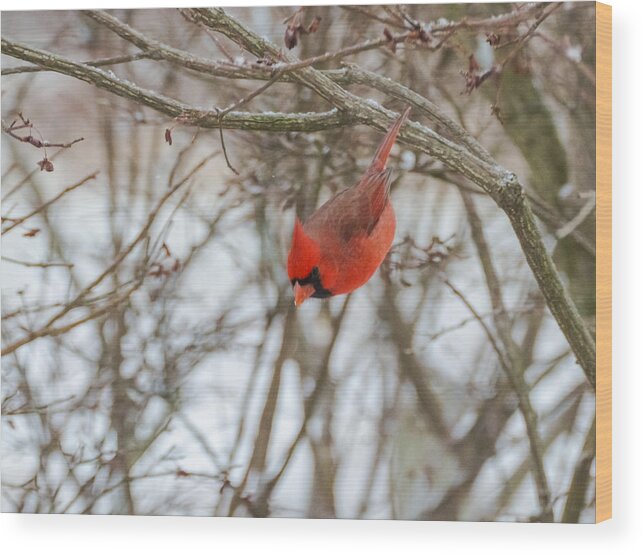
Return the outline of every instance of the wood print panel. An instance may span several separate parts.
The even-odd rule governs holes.
[[[591,2],[359,6],[260,7],[84,11],[2,12],[2,509],[7,512],[589,523],[611,516],[610,379],[610,10]]]
[[[612,183],[611,172],[612,99],[611,60],[612,44],[611,25],[611,7],[597,2],[597,99],[597,160],[598,164],[597,183],[597,254],[599,262],[597,266],[597,404],[596,491],[597,499],[596,518],[597,522],[611,518],[612,510],[612,495],[611,491],[612,475],[612,384],[611,311],[611,267],[612,263],[611,242],[612,233],[611,192]]]

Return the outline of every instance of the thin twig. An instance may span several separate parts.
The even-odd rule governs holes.
[[[1,235],[5,234],[40,212],[46,209],[68,193],[78,188],[96,177],[99,173],[99,171],[95,171],[95,172],[87,176],[78,182],[66,188],[57,195],[48,201],[36,208],[26,215],[17,219],[12,218],[11,220],[12,224],[3,230],[2,229]]]
[[[24,261],[9,257],[5,256],[2,256],[1,259],[7,262],[28,267],[39,268],[62,267],[73,268],[74,264],[70,263],[58,262],[34,262]]]
[[[339,313],[333,321],[333,331],[320,364],[321,373],[317,378],[314,389],[306,399],[304,405],[304,416],[297,435],[291,444],[278,470],[265,484],[262,490],[257,496],[256,504],[254,508],[256,516],[265,516],[269,498],[285,472],[300,442],[305,435],[307,427],[329,378],[329,365],[342,325],[350,299],[350,295],[346,297]]]
[[[510,60],[514,58],[525,45],[528,40],[532,37],[539,26],[555,11],[562,6],[562,2],[548,4],[543,12],[534,22],[530,27],[519,39],[516,45],[504,59],[500,63],[501,68],[504,68]]]
[[[479,324],[485,333],[493,349],[497,355],[500,363],[506,372],[510,372],[509,364],[493,333],[483,318],[460,290],[454,286],[448,278],[444,277],[443,280],[444,284],[458,297]]]
[[[161,209],[167,200],[198,171],[216,155],[213,154],[205,158],[192,169],[184,178],[179,181],[162,196],[148,216],[146,221],[137,235],[103,272],[93,280],[57,313],[50,318],[44,326],[38,330],[30,332],[26,336],[3,349],[1,357],[11,353],[26,344],[36,339],[50,335],[59,335],[68,331],[79,325],[104,314],[120,303],[119,299],[127,300],[129,294],[122,294],[116,297],[116,301],[112,301],[90,312],[88,316],[64,326],[55,328],[54,324],[75,308],[82,306],[88,294],[119,266],[123,261],[147,235]],[[143,282],[146,272],[142,272],[140,276],[128,291],[133,292]]]
[[[231,171],[237,175],[240,175],[238,171],[233,167],[229,159],[224,140],[223,129],[221,123],[227,114],[233,110],[235,110],[244,105],[262,93],[278,81],[282,74],[282,70],[276,70],[274,76],[260,87],[226,108],[221,110],[217,109],[219,116],[219,131],[221,144],[225,160],[228,167]]]
[[[589,80],[592,85],[596,86],[596,74],[587,64],[580,60],[573,59],[569,56],[567,48],[543,33],[539,31],[534,34],[534,36],[541,39],[559,53],[563,56],[563,58],[572,64]]]
[[[5,356],[15,351],[26,344],[43,337],[50,336],[56,336],[64,334],[81,325],[87,322],[100,317],[115,309],[119,305],[127,300],[131,295],[135,291],[139,288],[142,283],[142,278],[123,293],[108,303],[88,312],[85,316],[64,325],[58,326],[48,325],[35,331],[29,333],[20,339],[10,344],[2,349],[2,356]]]
[[[155,57],[154,53],[143,51],[134,54],[118,56],[82,62],[84,64],[93,67],[99,67],[117,65],[144,59],[149,59]],[[20,66],[2,69],[0,74],[3,76],[26,73],[44,72],[53,71],[47,67],[32,66]]]
[[[219,114],[219,126],[218,126],[220,138],[221,145],[227,167],[236,175],[240,175],[238,171],[232,165],[228,156],[224,138],[222,123],[223,119],[223,113],[217,109],[217,111]]]
[[[562,239],[575,231],[593,211],[596,205],[596,196],[592,191],[587,201],[573,218],[563,226],[556,230],[556,236],[558,239]]]
[[[27,120],[22,120],[26,122],[21,125],[15,125],[15,122],[7,126],[3,121],[2,124],[2,131],[18,141],[30,144],[36,148],[57,148],[66,149],[70,148],[75,144],[84,140],[83,136],[66,143],[54,143],[33,137],[31,134],[24,136],[18,135],[15,131],[26,129],[32,129],[33,125]],[[20,116],[22,118],[21,113]]]
[[[501,363],[516,394],[527,432],[532,458],[534,474],[541,510],[541,518],[546,521],[553,521],[551,493],[544,465],[544,448],[538,431],[537,418],[529,397],[529,389],[524,378],[524,361],[519,348],[511,334],[511,324],[504,304],[500,282],[492,258],[488,243],[485,238],[483,225],[470,195],[464,191],[460,190],[462,200],[466,210],[474,243],[476,247],[486,282],[493,311],[493,320],[507,359],[501,359]],[[463,295],[458,295],[469,306]]]

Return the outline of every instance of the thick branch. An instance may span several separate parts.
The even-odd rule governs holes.
[[[367,85],[387,95],[407,103],[420,110],[435,122],[443,125],[449,132],[453,138],[463,144],[472,153],[489,164],[495,164],[493,158],[475,138],[431,101],[403,85],[389,78],[381,76],[374,72],[365,70],[354,64],[346,63],[346,73],[340,81],[345,84],[360,84]]]
[[[464,174],[478,184],[485,183],[484,187],[495,190],[496,196],[502,185],[502,180],[507,172],[498,166],[482,161],[467,150],[426,127],[414,122],[409,122],[404,127],[399,138],[399,142],[421,150],[441,160],[450,167]],[[367,101],[347,91],[321,72],[311,67],[305,67],[289,73],[296,81],[313,90],[341,111],[352,115],[357,121],[383,131],[387,130],[398,115],[373,101]],[[256,56],[261,57],[268,55],[274,58],[280,57],[288,64],[297,64],[300,60],[288,53],[283,53],[277,46],[244,27],[241,23],[229,16],[222,9],[195,9],[187,11],[194,20],[226,36]]]
[[[389,39],[367,41],[357,45],[309,59],[270,67],[237,65],[228,62],[196,57],[190,53],[151,39],[130,26],[104,11],[83,11],[85,15],[103,25],[124,39],[147,52],[152,56],[201,73],[222,77],[231,78],[290,81],[289,73],[293,71],[346,56],[385,44]],[[346,70],[334,70],[319,72],[338,84],[365,84],[412,105],[421,110],[433,120],[444,125],[454,137],[463,143],[474,154],[489,163],[494,163],[492,158],[480,144],[458,124],[450,118],[435,104],[399,83],[362,69],[353,64],[347,64]],[[279,50],[276,55],[284,57]],[[403,37],[395,35],[394,39]]]
[[[2,53],[17,58],[33,63],[59,73],[73,77],[132,101],[149,107],[168,116],[179,118],[184,123],[205,128],[219,128],[272,131],[278,132],[299,131],[309,132],[336,128],[354,123],[354,119],[345,114],[339,114],[335,109],[327,112],[302,114],[229,112],[222,120],[216,110],[201,109],[141,87],[102,70],[44,51],[2,38]]]
[[[507,214],[531,269],[551,312],[568,341],[592,388],[596,388],[596,349],[595,342],[587,326],[581,317],[575,304],[562,282],[551,257],[546,250],[532,211],[525,199],[524,192],[517,181],[508,187],[507,202],[501,205]]]
[[[86,10],[82,13],[111,30],[127,41],[147,52],[155,59],[161,59],[201,72],[229,78],[263,78],[271,73],[264,70],[277,68],[284,74],[290,71],[315,64],[337,60],[366,51],[376,49],[394,43],[400,43],[414,38],[417,33],[413,30],[383,38],[372,39],[295,63],[290,65],[278,64],[270,66],[243,66],[224,61],[212,60],[200,57],[152,39],[106,12],[101,10]],[[279,62],[283,56],[277,56],[274,61]]]

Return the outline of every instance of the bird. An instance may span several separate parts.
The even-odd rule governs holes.
[[[293,289],[295,306],[299,306],[309,298],[323,299],[352,292],[366,283],[384,260],[394,240],[396,225],[396,217],[389,197],[391,181],[391,170],[387,168],[389,154],[410,111],[409,106],[391,126],[377,150],[373,160],[356,185],[340,191],[320,207],[303,224],[298,217],[295,221],[291,245],[287,260],[287,272]]]

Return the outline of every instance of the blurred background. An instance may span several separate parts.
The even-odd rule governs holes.
[[[348,297],[309,301],[295,311],[285,265],[295,213],[304,219],[333,193],[359,180],[383,134],[363,125],[312,133],[223,131],[227,154],[238,176],[226,165],[219,130],[198,130],[72,78],[48,72],[7,72],[22,62],[2,56],[2,128],[22,116],[33,124],[32,136],[58,144],[84,138],[67,149],[39,148],[2,133],[2,511],[13,512],[212,515],[296,517],[593,522],[594,518],[594,394],[546,306],[504,213],[473,185],[424,154],[396,147],[390,164],[394,171],[392,199],[399,224],[391,255],[368,284]],[[439,45],[404,43],[352,55],[346,60],[400,82],[436,103],[478,139],[503,166],[517,172],[540,216],[543,236],[583,317],[592,327],[595,313],[594,190],[595,185],[594,4],[562,3],[532,32],[538,13],[514,26],[484,29],[459,26]],[[303,21],[321,17],[318,31],[301,36],[293,52],[304,59],[408,28],[408,19],[430,26],[509,13],[519,8],[507,4],[306,7]],[[81,61],[129,55],[135,48],[79,12],[2,12],[2,36]],[[257,88],[261,82],[210,77],[161,62],[141,59],[110,67],[116,76],[200,108],[225,108]],[[150,37],[205,57],[252,63],[232,43],[190,22],[178,10],[116,10],[110,13]],[[329,110],[327,103],[299,84],[277,83],[242,108],[252,112],[304,112]],[[291,7],[227,9],[256,32],[282,46]],[[467,74],[482,74],[504,60],[526,32],[530,38],[499,72],[468,92]],[[351,91],[398,111],[404,106],[363,85],[349,85]],[[41,172],[43,154],[54,170]],[[330,61],[318,69],[342,67]]]

